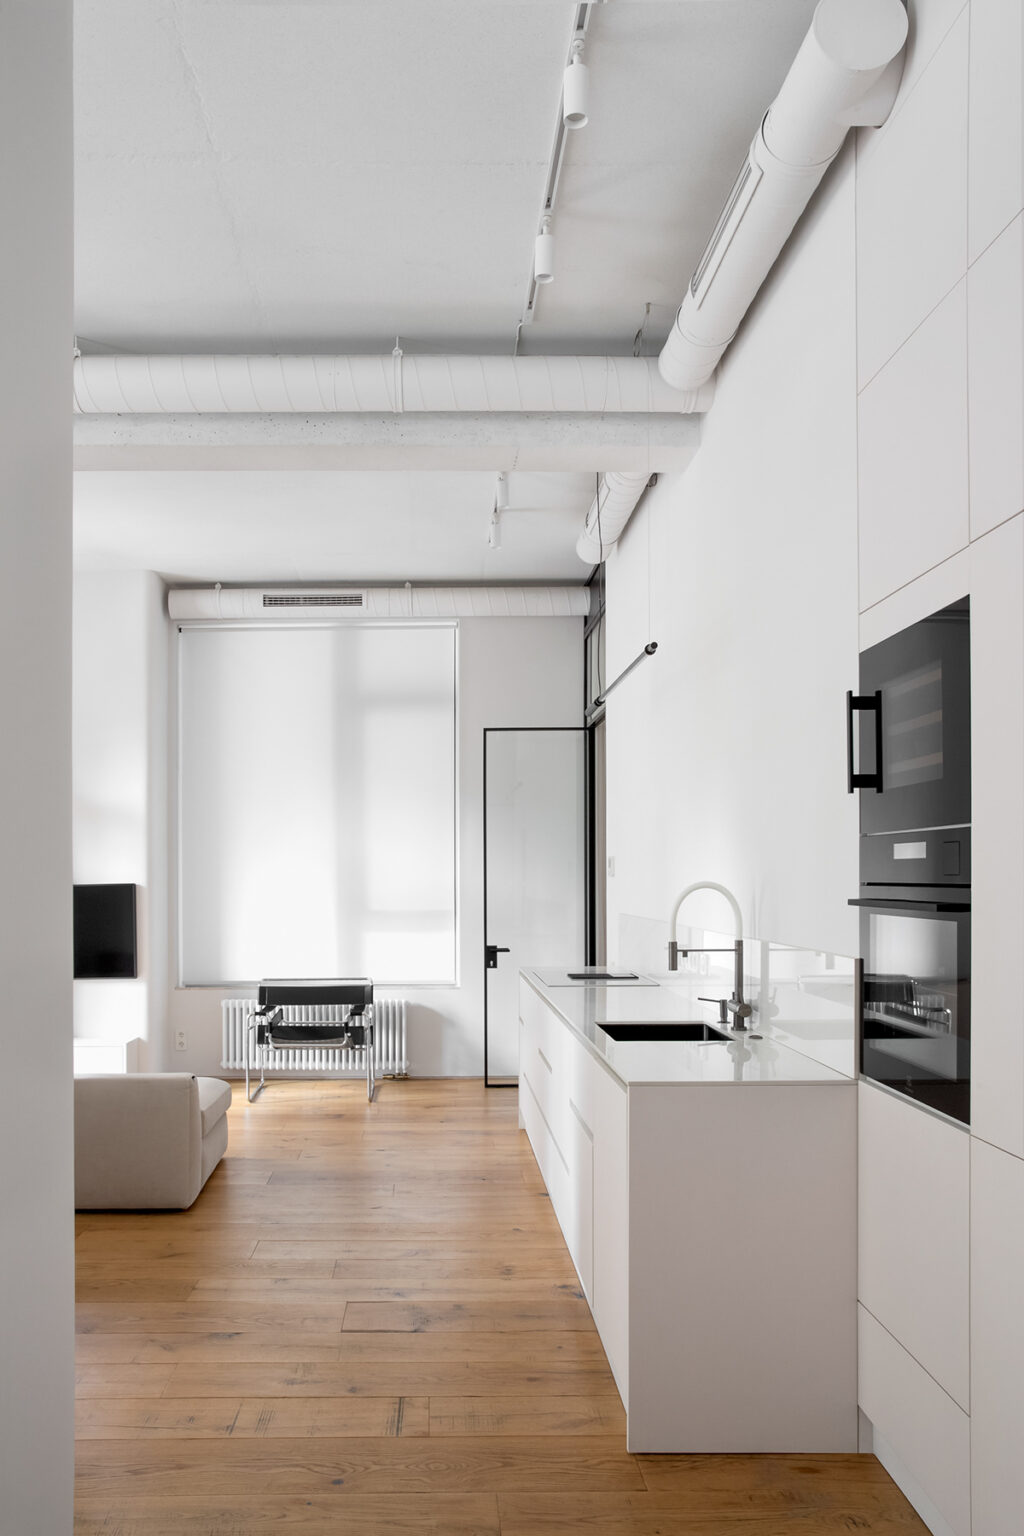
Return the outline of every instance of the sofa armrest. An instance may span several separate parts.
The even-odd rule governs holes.
[[[137,1209],[184,1208],[193,1203],[201,1187],[202,1139],[198,1085],[191,1073],[88,1076],[75,1080],[75,1204],[77,1209]]]

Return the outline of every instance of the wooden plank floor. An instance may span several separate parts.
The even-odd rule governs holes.
[[[249,1536],[276,1530],[339,1536],[580,1536],[814,1536],[853,1531],[874,1536],[924,1536],[925,1529],[874,1457],[632,1456],[626,1453],[624,1412],[526,1140],[517,1128],[515,1092],[484,1090],[479,1080],[384,1082],[372,1107],[358,1082],[273,1083],[254,1107],[235,1089],[228,1155],[188,1213],[86,1213],[77,1218],[79,1356],[76,1532],[81,1536]]]

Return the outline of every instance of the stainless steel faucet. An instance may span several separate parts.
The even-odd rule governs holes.
[[[743,956],[742,917],[738,904],[730,891],[721,884],[713,882],[696,882],[686,887],[677,898],[670,919],[669,970],[677,971],[679,956],[685,957],[690,953],[728,953],[729,950],[718,947],[697,947],[680,948],[676,940],[678,915],[683,902],[694,892],[704,889],[716,891],[725,897],[732,910],[737,936],[732,949],[734,956],[734,987],[732,996],[724,1005],[733,1018],[733,1028],[738,1032],[747,1030],[746,1020],[752,1016],[753,1008],[743,998]]]

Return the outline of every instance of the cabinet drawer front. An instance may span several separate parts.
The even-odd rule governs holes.
[[[571,1206],[568,1170],[564,1159],[552,1136],[541,1107],[528,1078],[522,1073],[520,1079],[519,1102],[523,1123],[556,1215],[562,1226],[562,1214]]]
[[[559,1219],[586,1298],[592,1309],[594,1304],[594,1142],[592,1133],[570,1099],[569,1159],[571,1171],[572,1199],[564,1217],[559,1213]]]
[[[969,1213],[970,1139],[967,1132],[863,1082],[859,1087],[859,1300],[965,1411],[969,1411]]]
[[[629,1252],[627,1098],[626,1090],[593,1062],[596,1071],[594,1113],[591,1122],[594,1132],[594,1291],[592,1305],[595,1320],[623,1401],[627,1406],[628,1362],[628,1296]]]
[[[571,1167],[552,1135],[541,1105],[527,1075],[520,1074],[520,1107],[524,1125],[551,1201],[552,1207],[587,1300],[592,1304],[594,1251],[593,1232],[593,1143],[583,1124],[573,1117],[574,1131],[570,1133]]]
[[[570,1130],[566,1090],[569,1035],[565,1025],[522,983],[520,1014],[521,1028],[520,1042],[521,1046],[520,1067],[528,1079],[552,1134],[563,1156],[567,1158]]]
[[[970,1419],[938,1384],[862,1306],[859,1310],[859,1404],[877,1431],[892,1448],[898,1460],[958,1536],[970,1536]]]
[[[550,1009],[537,995],[529,984],[520,979],[519,1016],[525,1027],[528,1036],[536,1043],[543,1045],[552,1027],[557,1023],[559,1028],[563,1027],[554,1017]]]

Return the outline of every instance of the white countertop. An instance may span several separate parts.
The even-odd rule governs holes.
[[[657,980],[645,975],[640,985],[590,983],[573,986],[546,987],[538,972],[526,967],[520,975],[624,1086],[701,1084],[788,1085],[850,1082],[854,1080],[771,1038],[751,1039],[749,1034],[732,1034],[728,1042],[648,1041],[616,1041],[599,1027],[601,1023],[624,1023],[700,1021],[719,1029],[716,1006],[698,1000],[698,993],[728,994],[721,987],[687,979]]]

